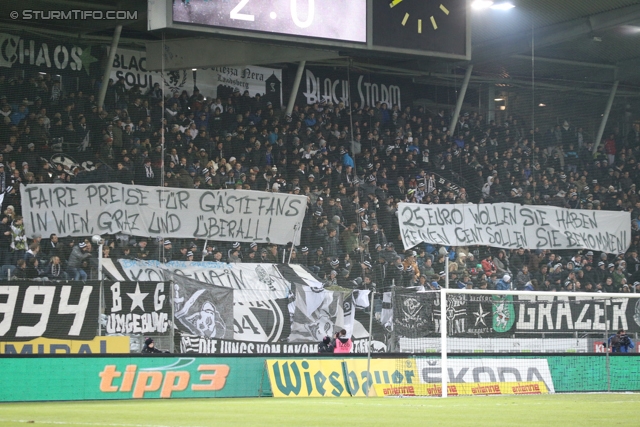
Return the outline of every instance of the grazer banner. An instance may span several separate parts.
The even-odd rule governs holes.
[[[569,209],[545,206],[529,206],[510,203],[483,204],[429,205],[421,204],[399,203],[399,225],[404,246],[410,248],[424,242],[449,246],[459,246],[480,245],[503,248],[548,249],[586,249],[617,254],[625,252],[631,243],[631,217],[629,212],[600,211]]]
[[[114,400],[119,399],[244,397],[258,397],[263,380],[268,390],[268,382],[264,374],[264,358],[158,357],[139,356],[130,357],[52,358],[48,357],[28,358],[18,356],[2,358],[3,373],[0,377],[0,401]]]
[[[197,238],[227,241],[273,243],[282,245],[292,242],[299,244],[301,234],[296,231],[302,224],[308,199],[304,196],[270,193],[255,191],[176,189],[137,186],[112,183],[108,184],[52,184],[21,186],[23,212],[28,212],[25,218],[26,235],[56,233],[59,237],[123,233],[136,236],[172,238]]]
[[[199,69],[194,72],[190,69],[169,71],[165,74],[159,72],[147,70],[146,52],[127,49],[117,49],[110,77],[115,81],[124,78],[127,89],[137,84],[145,92],[151,88],[157,83],[164,86],[166,92],[181,92],[186,89],[190,94],[196,85],[202,95],[208,98],[224,98],[232,95],[235,88],[241,92],[248,90],[251,96],[258,94],[265,96],[264,100],[271,101],[274,106],[280,107],[282,96],[282,70],[249,65],[242,66]]]
[[[412,103],[412,86],[408,81],[400,79],[391,79],[387,76],[362,72],[352,71],[348,74],[346,69],[338,70],[331,68],[312,67],[305,70],[297,97],[297,103],[310,105],[320,102],[332,102],[335,106],[342,102],[345,106],[349,106],[353,102],[357,102],[359,107],[376,105],[377,102],[386,103],[389,109],[396,105],[401,108]]]
[[[72,285],[54,284],[49,284],[45,282],[19,281],[0,285],[0,341],[25,341],[40,337],[62,339],[90,340],[94,338],[98,329],[100,283],[96,282],[85,282]]]
[[[105,330],[107,334],[140,334],[159,335],[168,334],[171,326],[171,303],[170,299],[171,291],[169,282],[118,282],[104,285],[106,325]]]
[[[536,295],[501,296],[495,295],[447,294],[447,330],[449,336],[465,337],[478,336],[487,337],[511,336],[515,333],[526,333],[530,338],[534,334],[550,332],[572,334],[579,332],[604,333],[609,330],[613,333],[621,328],[631,333],[640,332],[640,299],[630,298],[598,299],[597,294],[592,297],[573,297],[555,296],[551,293],[541,293]],[[400,318],[394,320],[394,326],[400,325],[401,329],[397,332],[402,336],[413,338],[430,336],[435,337],[440,335],[440,292],[411,295],[404,293],[394,298],[394,315]],[[411,321],[418,322],[423,326],[418,330],[404,326]],[[423,313],[432,313],[427,321]]]

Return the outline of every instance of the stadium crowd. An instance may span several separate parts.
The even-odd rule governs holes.
[[[370,106],[336,104],[295,105],[290,116],[270,101],[235,90],[218,99],[206,98],[196,89],[164,97],[159,84],[145,92],[137,86],[128,88],[123,79],[109,82],[104,107],[97,105],[99,82],[83,91],[65,90],[51,74],[18,74],[11,78],[0,74],[0,192],[4,194],[0,227],[0,261],[3,277],[58,280],[87,280],[97,265],[97,247],[87,239],[25,235],[20,202],[20,184],[113,182],[149,186],[270,191],[306,195],[309,203],[298,248],[242,243],[138,238],[121,234],[105,237],[104,258],[270,263],[287,261],[305,265],[329,285],[389,289],[391,285],[436,288],[444,284],[445,256],[449,257],[450,286],[470,288],[634,292],[640,280],[640,200],[636,183],[640,177],[640,125],[623,134],[614,129],[593,155],[593,138],[567,121],[544,129],[528,129],[514,116],[499,124],[476,113],[463,113],[452,131],[446,111],[429,112],[420,107],[379,104]],[[428,204],[510,202],[584,209],[631,211],[633,244],[625,254],[615,255],[589,251],[495,250],[484,247],[450,247],[444,256],[433,244],[403,249],[397,219],[397,204],[403,201]],[[438,179],[446,174],[454,181]]]

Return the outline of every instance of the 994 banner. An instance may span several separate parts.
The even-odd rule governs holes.
[[[347,42],[366,43],[367,17],[366,0],[175,0],[173,4],[173,22],[180,23],[273,33],[285,35],[337,40]]]
[[[89,340],[95,338],[98,327],[99,295],[100,287],[99,283],[79,285],[43,284],[34,284],[34,282],[11,282],[11,284],[0,286],[0,340],[22,341],[40,337],[60,339],[70,339]]]

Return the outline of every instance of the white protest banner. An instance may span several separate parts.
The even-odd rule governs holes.
[[[118,49],[115,56],[110,77],[116,82],[122,76],[128,88],[138,84],[144,93],[156,83],[163,84],[167,93],[187,91],[191,93],[196,85],[204,97],[229,97],[236,88],[242,92],[248,90],[251,96],[258,94],[264,96],[276,106],[281,106],[282,90],[282,70],[249,65],[221,67],[209,69],[198,69],[194,72],[190,69],[172,71],[164,73],[153,71],[148,71],[146,67],[146,52],[128,49]]]
[[[291,242],[299,245],[300,235],[299,231],[305,214],[307,200],[304,196],[244,190],[204,190],[135,186],[116,183],[103,184],[53,184],[21,185],[22,203],[27,235],[56,233],[59,237],[123,233],[135,236],[173,238],[198,238],[211,240],[284,244]]]
[[[545,206],[525,206],[511,203],[438,205],[400,203],[398,208],[400,230],[405,248],[411,248],[422,242],[452,246],[481,245],[502,248],[550,249],[587,249],[617,254],[625,252],[631,243],[631,218],[629,212],[600,211],[569,209]]]

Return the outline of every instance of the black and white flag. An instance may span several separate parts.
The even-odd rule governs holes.
[[[118,281],[110,285],[105,285],[105,315],[107,316],[106,327],[107,334],[148,334],[159,335],[168,333],[171,325],[171,317],[170,284],[166,282],[122,282]]]
[[[410,337],[416,337],[425,336],[434,330],[433,313],[433,307],[435,299],[435,294],[426,292],[422,293],[414,292],[409,293],[396,293],[393,309],[393,326],[396,333],[401,336]]]
[[[182,332],[208,338],[234,339],[233,290],[229,288],[225,288],[204,284],[188,278],[169,273],[174,283],[175,313],[175,320],[177,328]]]

